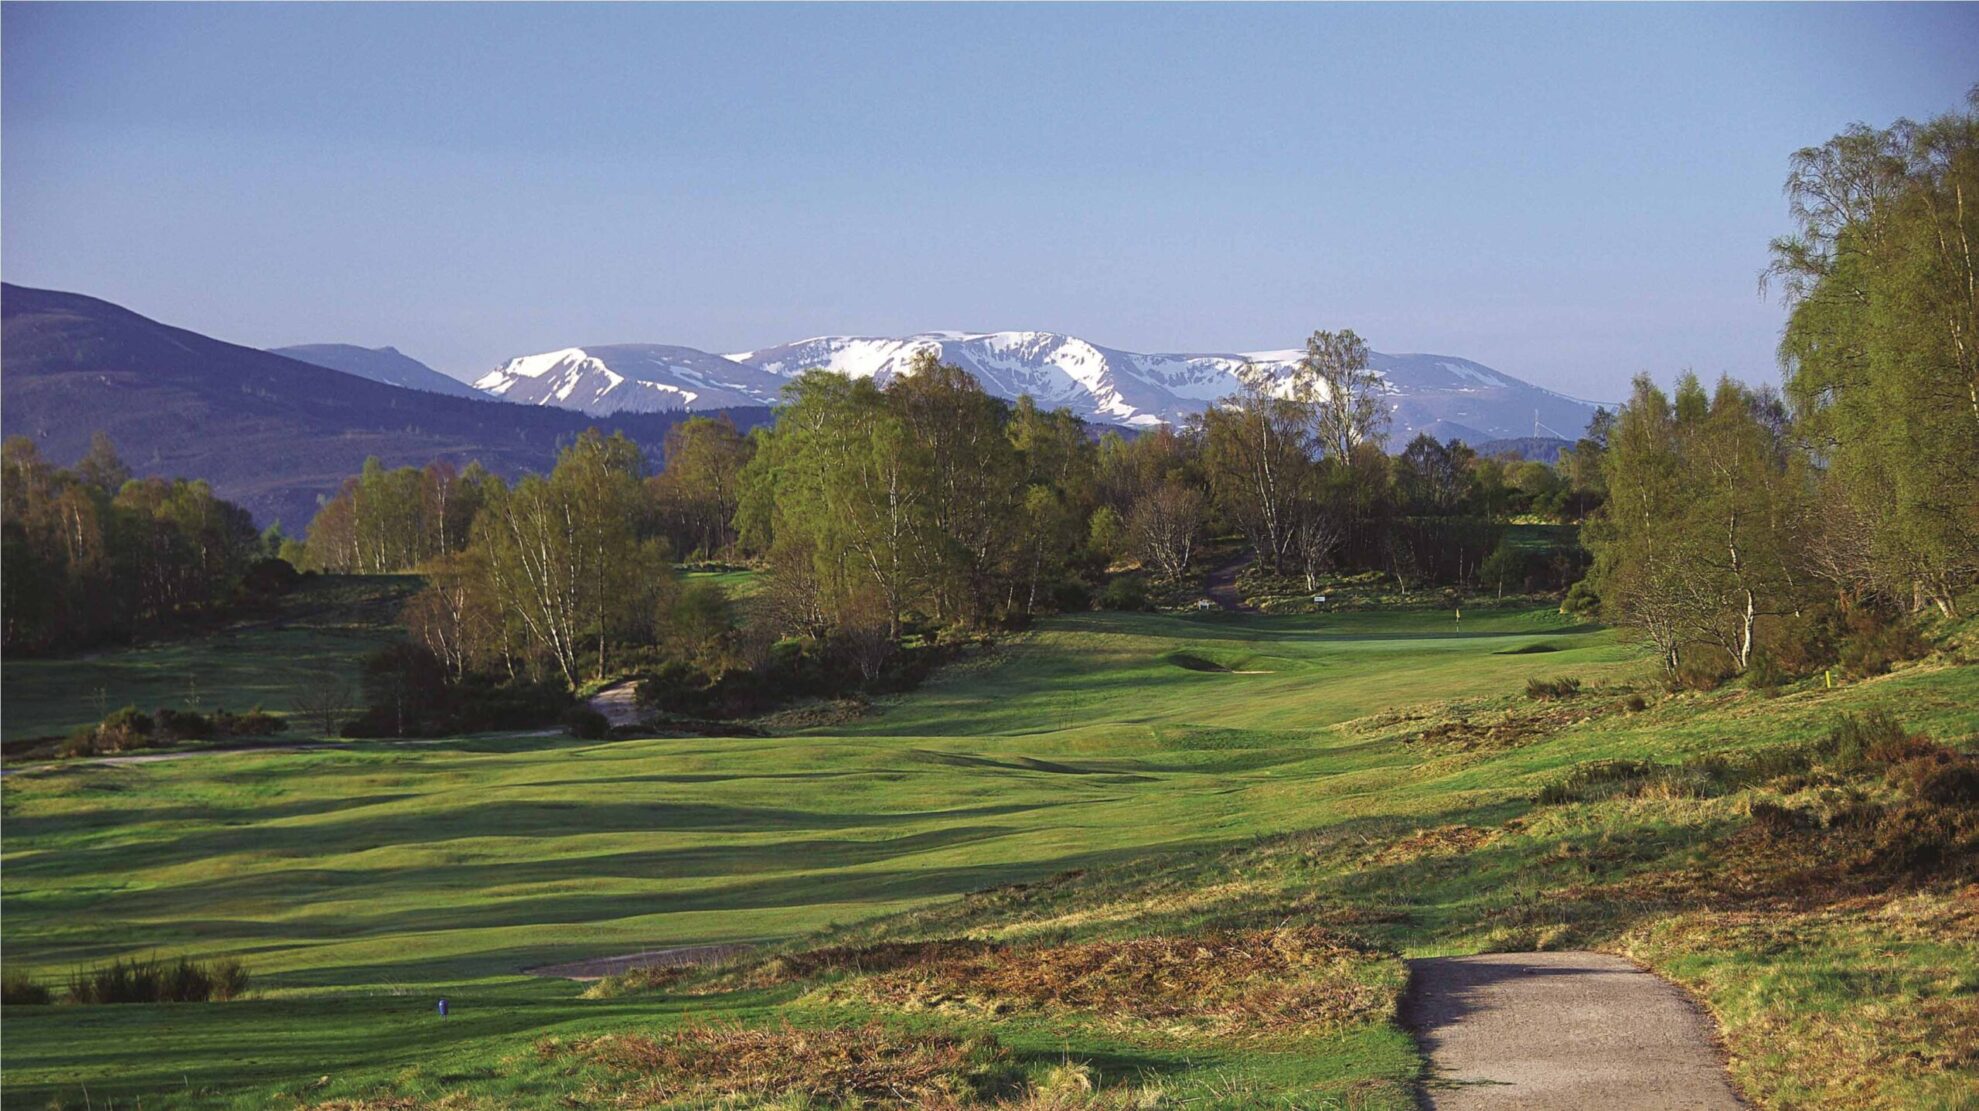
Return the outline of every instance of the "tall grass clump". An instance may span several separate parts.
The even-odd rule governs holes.
[[[154,958],[120,958],[96,968],[78,970],[68,981],[67,1002],[84,1005],[103,1004],[228,1001],[245,993],[250,977],[244,965],[234,958],[223,958],[206,964],[183,957],[174,962],[162,963]]]
[[[1537,676],[1527,679],[1526,692],[1528,698],[1541,701],[1567,699],[1579,693],[1581,684],[1579,679],[1572,677],[1560,677],[1552,679],[1542,679]]]
[[[38,982],[25,972],[17,968],[8,968],[0,976],[0,1003],[11,1005],[33,1005],[46,1004],[52,1001],[52,994],[47,986]]]

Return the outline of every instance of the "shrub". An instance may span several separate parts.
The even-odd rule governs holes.
[[[216,711],[213,721],[214,731],[222,736],[248,737],[269,735],[285,731],[288,727],[285,719],[266,712],[258,706],[243,714],[233,714],[223,709]]]
[[[1881,709],[1873,709],[1860,716],[1843,714],[1820,746],[1821,754],[1831,760],[1839,770],[1847,771],[1859,769],[1877,757],[1873,754],[1891,755],[1908,744],[1910,737],[1892,715]]]
[[[1923,657],[1929,653],[1931,646],[1912,624],[1900,617],[1889,616],[1869,607],[1861,607],[1847,617],[1847,632],[1840,645],[1839,660],[1845,671],[1854,676],[1867,677],[1887,673],[1894,663]]]
[[[185,740],[212,738],[215,731],[214,721],[195,711],[184,711],[162,706],[155,715],[159,731],[172,739]]]
[[[153,959],[118,959],[94,969],[79,970],[69,978],[67,1001],[84,1005],[171,1002],[199,1002],[234,999],[245,992],[250,976],[240,961],[228,957],[206,965],[183,957],[167,965]]]
[[[1599,613],[1601,602],[1599,595],[1588,580],[1583,579],[1574,583],[1568,590],[1561,606],[1561,612],[1574,616],[1591,617]]]
[[[577,705],[566,709],[560,717],[560,723],[569,735],[578,739],[595,740],[609,737],[611,726],[604,714],[586,705]]]
[[[1151,608],[1146,582],[1140,575],[1119,575],[1108,582],[1099,594],[1098,607],[1105,610],[1138,612],[1147,610]]]
[[[1702,692],[1715,690],[1734,674],[1723,658],[1710,658],[1702,660],[1693,658],[1684,660],[1673,675],[1666,677],[1666,686],[1673,692],[1685,690]]]
[[[151,744],[155,729],[155,721],[132,706],[126,706],[109,714],[97,725],[78,729],[65,740],[60,751],[63,756],[89,756],[120,753],[143,748]]]
[[[1837,644],[1843,628],[1840,616],[1832,605],[1823,604],[1810,607],[1802,613],[1776,618],[1761,624],[1767,656],[1776,662],[1787,675],[1796,677],[1813,673],[1836,662]]]
[[[1528,698],[1536,700],[1556,700],[1569,698],[1578,694],[1581,685],[1579,679],[1572,677],[1560,677],[1548,680],[1532,676],[1526,682],[1526,693]]]
[[[1084,582],[1076,579],[1066,579],[1053,584],[1046,593],[1051,608],[1062,613],[1081,612],[1091,610],[1094,604],[1093,590]]]
[[[302,580],[294,565],[282,558],[272,557],[258,560],[248,568],[241,581],[241,590],[245,595],[264,599],[285,594],[293,590]]]
[[[1789,681],[1790,677],[1772,656],[1764,653],[1758,653],[1753,656],[1745,674],[1746,684],[1752,689],[1764,692],[1770,696],[1777,694],[1780,687]]]
[[[236,958],[222,958],[212,963],[210,971],[212,986],[211,998],[221,1001],[228,1001],[238,998],[247,992],[251,976],[245,965]]]
[[[9,1005],[39,1005],[51,1002],[52,994],[48,987],[36,981],[25,972],[16,968],[8,968],[0,977],[0,1002]]]

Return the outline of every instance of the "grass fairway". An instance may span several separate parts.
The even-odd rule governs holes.
[[[137,767],[73,767],[5,779],[4,939],[7,964],[56,979],[78,964],[124,953],[239,954],[257,974],[255,997],[222,1005],[7,1008],[4,1083],[9,1107],[144,1097],[145,1106],[257,1106],[392,1094],[423,1100],[454,1091],[471,1106],[557,1105],[579,1081],[609,1086],[598,1066],[527,1051],[541,1039],[669,1029],[690,1018],[834,1024],[864,1018],[998,1038],[1009,1067],[1036,1076],[1068,1058],[1092,1063],[1104,1084],[1149,1086],[1205,1105],[1254,1106],[1269,1092],[1288,1106],[1404,1106],[1418,1058],[1384,1012],[1309,1036],[1210,1039],[1074,1016],[902,1012],[889,1003],[823,999],[808,983],[773,983],[708,994],[637,993],[587,1000],[578,985],[519,976],[534,965],[660,946],[725,941],[956,935],[1070,941],[1282,923],[1290,915],[1351,926],[1378,946],[1348,974],[1393,995],[1397,952],[1458,951],[1537,938],[1553,922],[1505,915],[1544,884],[1601,878],[1529,831],[1541,822],[1582,822],[1571,838],[1596,840],[1612,820],[1550,812],[1474,858],[1406,847],[1419,831],[1526,821],[1534,791],[1580,760],[1619,755],[1661,757],[1814,735],[1841,709],[1884,703],[1941,734],[1973,726],[1975,668],[1923,667],[1884,680],[1761,703],[1739,691],[1663,700],[1643,714],[1612,711],[1620,685],[1642,677],[1642,660],[1612,634],[1531,606],[1467,609],[1461,630],[1447,611],[1365,612],[1315,617],[1088,615],[1056,619],[830,735],[765,739],[661,739],[598,744],[535,737],[208,757]],[[1651,836],[1612,865],[1625,870],[1668,859],[1731,819],[1700,804],[1651,819]],[[1469,746],[1418,741],[1426,723],[1504,721],[1512,739]],[[1589,691],[1559,711],[1523,700],[1526,677],[1579,676]],[[443,1022],[430,1012],[443,993],[457,1012]],[[1970,974],[1970,949],[1947,958]]]
[[[158,707],[245,710],[258,705],[273,713],[287,713],[301,683],[313,673],[332,671],[355,679],[359,659],[373,648],[402,634],[396,624],[401,606],[418,585],[416,577],[311,575],[271,613],[200,636],[126,648],[107,649],[73,658],[7,660],[0,681],[0,737],[10,744],[59,735],[100,720],[104,713],[131,704],[148,713]]]

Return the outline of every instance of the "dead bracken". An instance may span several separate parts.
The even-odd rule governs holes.
[[[996,1015],[1018,1011],[1086,1012],[1108,1020],[1235,1033],[1265,1033],[1300,1028],[1333,1028],[1385,1014],[1392,993],[1366,976],[1367,951],[1338,935],[1313,926],[1037,946],[952,945],[934,948],[925,957],[824,989],[826,999],[869,1003],[907,1011],[956,1010]]]
[[[541,1060],[579,1067],[594,1066],[607,1075],[575,1094],[577,1106],[594,1103],[626,1107],[651,1107],[684,1101],[784,1098],[795,1095],[835,1104],[857,1101],[867,1107],[955,1107],[977,1102],[983,1086],[1005,1071],[1005,1053],[993,1038],[965,1039],[939,1033],[905,1033],[876,1022],[861,1026],[812,1029],[789,1026],[756,1028],[728,1025],[693,1026],[654,1034],[614,1034],[573,1040],[545,1039],[535,1047]]]

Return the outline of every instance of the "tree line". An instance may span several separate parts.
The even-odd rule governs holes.
[[[50,465],[27,437],[10,437],[0,449],[0,544],[0,642],[8,653],[65,651],[127,638],[184,620],[223,612],[256,587],[255,571],[280,542],[279,528],[259,535],[247,510],[214,496],[206,482],[134,477],[106,436],[97,433],[87,454],[72,469]]]
[[[1671,675],[1797,671],[1837,661],[1875,671],[1898,651],[1892,618],[1927,609],[1955,617],[1961,595],[1979,581],[1979,268],[1972,251],[1979,233],[1979,88],[1967,108],[1921,124],[1903,121],[1883,130],[1860,126],[1794,155],[1786,190],[1798,231],[1775,241],[1769,278],[1779,284],[1791,309],[1779,352],[1786,371],[1784,394],[1722,381],[1711,391],[1687,375],[1669,395],[1642,377],[1616,418],[1602,467],[1609,500],[1583,530],[1597,561],[1588,587],[1606,613],[1652,642]]]

